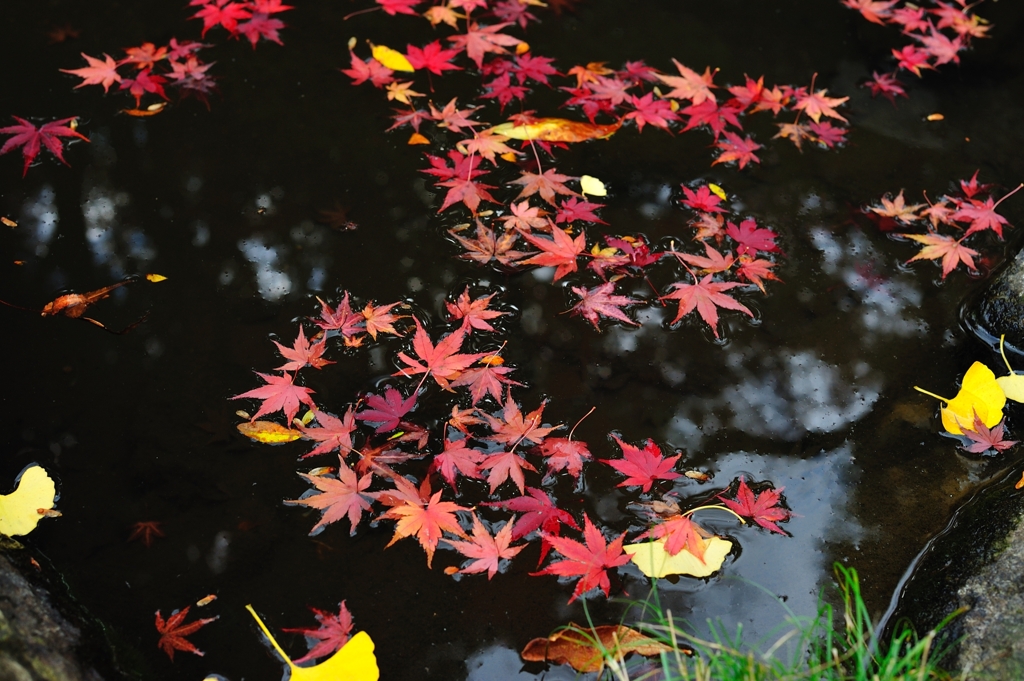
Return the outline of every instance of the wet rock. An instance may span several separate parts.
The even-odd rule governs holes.
[[[887,626],[890,630],[901,621],[910,621],[921,635],[960,610],[967,610],[951,621],[938,638],[939,648],[948,651],[943,663],[948,670],[965,674],[965,679],[1024,679],[1024,491],[1015,489],[1014,485],[1020,478],[1019,469],[1015,469],[999,482],[978,494],[957,512],[948,527],[925,548],[903,588],[898,605]]]
[[[90,646],[85,645],[81,623],[73,624],[54,604],[54,599],[44,586],[28,581],[16,565],[29,560],[23,549],[3,547],[0,551],[0,681],[103,681],[103,677],[86,658],[94,654]]]
[[[1013,350],[1024,355],[1024,250],[1022,250],[999,272],[979,294],[967,302],[964,307],[964,320],[973,332],[991,345],[997,343],[1001,334],[1006,334],[1006,344]]]

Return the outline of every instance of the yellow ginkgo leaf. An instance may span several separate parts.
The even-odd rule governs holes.
[[[394,71],[411,72],[416,70],[402,53],[383,45],[372,45],[372,56],[385,67]]]
[[[654,541],[631,544],[623,546],[623,550],[630,555],[630,559],[646,576],[660,578],[674,574],[687,575],[697,577],[707,577],[718,571],[732,547],[732,542],[715,536],[704,540],[705,550],[703,563],[685,548],[674,556],[670,555],[665,548],[666,539],[662,538]]]
[[[992,428],[1002,420],[1002,410],[1006,401],[1006,395],[990,369],[980,362],[975,361],[964,375],[960,391],[951,399],[940,396],[915,386],[916,390],[947,403],[940,411],[943,425],[947,432],[957,435],[963,435],[962,424],[970,430],[976,414],[988,428]]]
[[[1024,402],[1024,374],[1017,374],[1010,365],[1006,357],[1004,349],[1004,344],[1005,334],[1000,336],[1000,353],[1010,373],[1006,376],[998,377],[996,380],[1004,392],[1008,399],[1018,402]]]
[[[519,140],[532,140],[575,143],[593,139],[606,139],[616,132],[621,126],[621,122],[607,125],[589,123],[557,118],[537,118],[523,124],[508,122],[490,128],[488,132]]]
[[[28,534],[35,528],[41,518],[47,515],[46,511],[53,509],[56,492],[54,483],[41,466],[34,464],[22,471],[17,481],[15,490],[7,495],[0,495],[0,535],[15,536]]]
[[[327,659],[315,665],[307,667],[299,667],[290,660],[250,604],[245,608],[251,613],[277,653],[286,663],[290,669],[289,681],[379,681],[379,672],[374,654],[374,645],[369,635],[365,632],[360,632],[355,635],[340,649]]]
[[[581,190],[584,196],[589,195],[599,197],[603,197],[607,195],[607,190],[604,184],[597,178],[587,175],[581,175],[580,180]]]
[[[298,430],[287,428],[275,422],[258,420],[258,421],[248,421],[238,424],[237,428],[240,433],[257,442],[268,444],[280,444],[294,441],[302,438],[302,433]]]

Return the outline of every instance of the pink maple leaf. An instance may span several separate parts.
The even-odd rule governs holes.
[[[265,385],[235,396],[230,399],[254,398],[262,400],[262,404],[251,420],[255,420],[264,415],[280,410],[284,412],[287,422],[291,424],[301,402],[315,410],[315,405],[310,396],[314,391],[305,387],[294,385],[294,375],[285,374],[278,376],[254,372],[265,381]]]
[[[599,323],[600,318],[614,319],[632,325],[639,326],[640,324],[627,316],[621,308],[626,305],[642,303],[643,301],[626,296],[614,295],[615,283],[610,281],[588,290],[582,287],[572,287],[572,291],[582,299],[570,309],[571,313],[582,316],[593,325],[595,329],[600,330]]]
[[[641,486],[643,492],[649,492],[655,480],[672,480],[682,476],[674,470],[675,463],[680,459],[681,455],[666,458],[653,440],[648,439],[643,449],[637,447],[624,442],[614,434],[612,437],[623,451],[623,459],[601,459],[600,461],[614,468],[621,473],[627,476],[627,479],[619,483],[618,487],[635,486]]]

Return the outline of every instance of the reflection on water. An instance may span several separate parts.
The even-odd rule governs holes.
[[[49,252],[49,245],[57,231],[59,220],[55,190],[48,184],[43,184],[32,198],[27,199],[23,204],[20,219],[20,224],[25,230],[25,245],[28,251],[38,258],[45,258]]]

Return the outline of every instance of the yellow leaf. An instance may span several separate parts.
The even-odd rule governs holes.
[[[250,605],[245,605],[246,609],[251,613],[277,653],[286,663],[290,669],[289,681],[379,681],[379,672],[374,654],[374,645],[369,635],[365,632],[359,632],[329,658],[318,664],[307,667],[300,667],[294,664],[281,648],[268,629]]]
[[[727,196],[725,191],[719,186],[710,182],[708,185],[710,191],[723,200],[727,200]]]
[[[54,483],[41,466],[34,464],[22,471],[17,481],[15,490],[7,495],[0,495],[0,534],[10,536],[25,535],[32,531],[48,510],[53,508],[56,492]]]
[[[529,51],[530,47],[528,43],[524,42],[519,42],[516,46],[515,51],[516,55],[521,55]]]
[[[996,379],[1008,399],[1018,402],[1024,402],[1024,374],[1017,374],[1010,365],[1004,351],[1004,345],[1005,333],[1000,338],[1000,353],[1010,373],[1006,376],[1000,377]]]
[[[393,49],[383,45],[372,45],[372,56],[385,67],[394,71],[413,72],[416,70],[403,54]]]
[[[257,442],[268,444],[277,444],[291,442],[299,439],[303,435],[297,430],[287,428],[277,423],[269,421],[253,421],[238,424],[237,428],[240,433]]]
[[[151,273],[145,275],[146,280],[155,283],[161,282],[167,280],[167,277],[159,274]]]
[[[607,191],[605,185],[597,178],[587,175],[580,176],[581,189],[584,196],[589,195],[600,197],[603,197],[607,195]]]
[[[420,133],[414,132],[410,137],[407,143],[409,145],[417,145],[430,144],[430,140],[426,137]]]
[[[914,386],[917,390],[947,403],[940,411],[943,426],[950,434],[963,435],[963,425],[972,431],[975,413],[988,428],[994,427],[1003,419],[1002,410],[1006,401],[1006,395],[990,369],[980,362],[974,362],[965,374],[960,390],[954,398],[948,399]]]
[[[707,577],[718,571],[732,547],[732,542],[715,536],[704,540],[705,550],[703,563],[685,548],[674,556],[670,555],[665,548],[666,539],[662,538],[654,541],[625,545],[622,549],[629,555],[631,560],[646,576],[660,578],[673,574],[679,574],[697,577]]]

